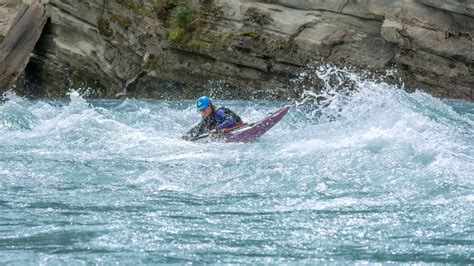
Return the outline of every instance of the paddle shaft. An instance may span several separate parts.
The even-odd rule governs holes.
[[[248,125],[247,123],[240,123],[240,124],[233,126],[235,127],[226,128],[221,130],[222,133],[226,133],[231,131]],[[193,141],[205,138],[210,136],[212,134],[206,133],[204,134],[202,134],[193,139]]]

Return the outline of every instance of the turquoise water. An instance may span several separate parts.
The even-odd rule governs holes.
[[[67,101],[27,100],[10,93],[0,107],[0,264],[167,263],[300,263],[409,262],[474,263],[474,103],[455,100],[439,100],[420,92],[410,94],[386,84],[359,81],[359,91],[329,89],[318,95],[308,90],[280,123],[254,143],[192,143],[181,140],[179,136],[199,120],[192,101],[86,100],[73,91]],[[285,103],[270,101],[218,101],[239,113],[247,121],[261,118]],[[316,105],[316,98],[323,96],[325,100]]]

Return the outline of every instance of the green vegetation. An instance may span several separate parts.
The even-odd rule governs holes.
[[[171,10],[170,19],[170,32],[168,36],[168,41],[175,43],[186,43],[192,39],[192,34],[196,29],[198,25],[198,15],[197,11],[192,8],[189,0],[180,0],[175,7]]]
[[[110,19],[111,21],[115,23],[121,27],[126,30],[128,30],[128,29],[131,24],[131,20],[129,18],[125,17],[115,14],[113,14]]]
[[[113,32],[110,28],[110,22],[106,19],[102,17],[100,18],[99,19],[98,24],[99,32],[106,37],[110,37],[109,38],[113,36]]]
[[[246,32],[242,32],[238,34],[242,36],[255,38],[259,37],[259,34],[256,32],[252,31],[248,31]]]
[[[284,49],[286,49],[288,45],[287,44],[285,40],[277,40],[276,43],[276,47],[281,50]]]
[[[195,10],[191,9],[189,2],[190,1],[182,1],[172,10],[171,15],[171,26],[174,27],[185,28],[189,28],[193,24],[196,19],[197,14]]]
[[[207,49],[211,47],[211,43],[196,39],[191,39],[187,44],[189,47],[201,49]]]

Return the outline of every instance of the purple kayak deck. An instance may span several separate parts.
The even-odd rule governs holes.
[[[245,127],[239,128],[224,135],[220,140],[226,142],[245,142],[252,141],[259,137],[265,133],[269,130],[283,118],[287,113],[290,107],[289,105],[288,105],[281,108],[259,121],[250,125]]]

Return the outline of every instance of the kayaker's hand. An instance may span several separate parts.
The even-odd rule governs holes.
[[[216,130],[214,129],[212,130],[211,130],[208,132],[209,136],[213,137],[214,136],[216,135]]]

